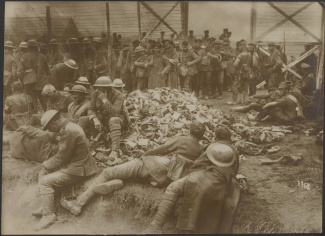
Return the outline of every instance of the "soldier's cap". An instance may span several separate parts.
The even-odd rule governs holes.
[[[72,69],[76,69],[74,70],[78,69],[77,65],[75,61],[71,59],[68,60],[63,63],[67,66]]]
[[[164,39],[162,42],[164,45],[167,41],[168,42],[174,46],[175,46],[173,41],[172,41],[168,39]]]
[[[219,40],[214,40],[216,41],[212,42],[212,45],[219,44],[219,45],[223,44],[223,41]]]
[[[19,46],[21,48],[28,48],[27,43],[28,42],[21,42]]]
[[[189,33],[193,33],[194,31],[193,30],[189,30]]]
[[[227,33],[226,32],[228,33],[228,28],[224,28],[223,31],[223,32]]]
[[[11,48],[15,48],[13,42],[11,41],[7,41],[4,43],[4,47]]]
[[[248,43],[248,45],[256,46],[257,45],[253,42],[249,42],[251,43]]]
[[[145,51],[145,48],[141,47],[143,46],[139,46],[135,48],[134,52],[136,53]]]
[[[202,43],[202,40],[201,39],[197,39],[196,38],[195,43],[200,42]]]
[[[38,46],[38,44],[36,40],[29,40],[27,43],[28,48],[34,47],[34,48]]]
[[[47,49],[47,45],[44,43],[39,43],[39,48],[42,49]]]
[[[75,92],[86,94],[88,94],[88,93],[87,89],[83,86],[79,84],[75,85],[72,87],[73,88],[69,90],[70,93]]]
[[[275,48],[275,43],[273,42],[268,42],[268,46],[274,46]]]
[[[22,92],[23,90],[23,88],[20,82],[17,81],[13,83],[12,86],[12,91],[15,92]]]
[[[117,78],[118,79],[114,79],[113,84],[112,88],[113,87],[118,88],[121,88],[125,86],[125,85],[122,80]]]
[[[204,30],[204,33],[209,33],[209,30]]]
[[[182,44],[182,46],[188,46],[188,44],[189,46],[188,41],[183,41]]]
[[[87,78],[85,77],[79,77],[77,81],[74,83],[81,84],[90,85],[90,84]]]
[[[310,65],[306,63],[302,63],[301,66],[302,69],[307,69],[311,67]]]
[[[133,46],[135,44],[139,44],[141,42],[139,40],[136,40],[132,41]]]
[[[57,39],[51,39],[49,43],[49,45],[59,45],[59,41],[58,43]]]
[[[103,40],[99,37],[94,37],[93,40],[93,42],[101,43],[102,41]]]
[[[68,40],[68,44],[79,44],[79,42],[77,38],[69,38]]]
[[[56,91],[57,91],[55,87],[54,86],[50,84],[47,84],[43,87],[41,95],[44,96],[49,95],[47,94],[54,93]]]
[[[237,42],[236,45],[237,46],[242,46],[246,45],[246,41],[245,40],[241,40]]]

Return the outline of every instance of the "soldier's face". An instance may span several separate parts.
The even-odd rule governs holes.
[[[46,95],[45,98],[47,101],[51,102],[55,102],[56,101],[56,97],[54,93],[50,93]]]
[[[196,45],[201,47],[202,43],[199,41],[195,43]]]
[[[154,49],[154,53],[157,54],[159,54],[160,51],[158,47],[155,47]]]
[[[250,52],[254,50],[254,46],[252,45],[248,45],[248,49]]]
[[[84,94],[82,93],[77,92],[73,92],[72,95],[73,98],[75,103],[77,104],[81,103],[84,99]]]

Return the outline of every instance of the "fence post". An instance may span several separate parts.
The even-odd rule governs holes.
[[[107,32],[108,46],[107,50],[108,54],[108,59],[107,63],[108,69],[108,75],[112,75],[112,59],[111,44],[111,40],[110,27],[110,23],[109,8],[109,4],[107,1],[106,5],[106,9],[107,25]]]
[[[48,43],[51,39],[51,17],[50,10],[50,6],[46,6],[46,11],[47,27],[47,35],[48,37],[47,36]]]
[[[141,38],[141,20],[140,7],[140,3],[141,2],[137,1],[137,10],[138,24],[138,28],[139,38]]]

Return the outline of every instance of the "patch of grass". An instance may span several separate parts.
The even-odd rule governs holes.
[[[280,233],[283,227],[283,225],[279,222],[271,220],[270,214],[269,214],[267,206],[267,202],[263,199],[259,199],[254,196],[249,195],[241,194],[241,198],[238,206],[236,215],[234,221],[233,234],[250,233]]]

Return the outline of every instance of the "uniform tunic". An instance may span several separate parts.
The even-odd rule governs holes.
[[[152,65],[149,70],[149,76],[148,89],[153,89],[157,88],[166,87],[167,86],[166,82],[166,78],[169,71],[170,71],[171,67],[170,63],[164,59],[163,59],[162,55],[158,55],[154,54],[149,57],[149,61],[153,64]],[[162,72],[164,72],[164,75],[161,75]]]

